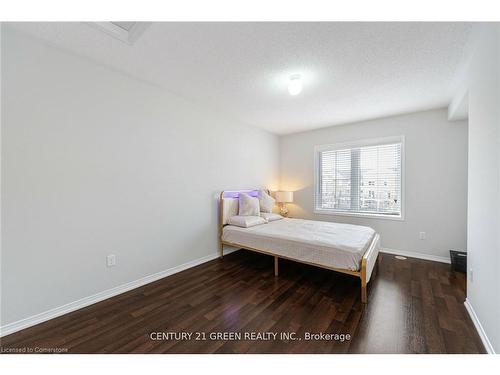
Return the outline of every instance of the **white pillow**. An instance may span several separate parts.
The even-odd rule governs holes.
[[[228,223],[231,225],[233,225],[246,228],[262,224],[266,224],[267,222],[264,218],[257,216],[243,216],[237,215],[239,216],[233,216],[229,218]]]
[[[258,198],[249,196],[250,195],[243,193],[239,193],[239,209],[238,216],[259,216],[260,213],[259,200]]]
[[[260,208],[261,212],[271,213],[275,204],[275,199],[270,196],[266,191],[262,190],[261,189],[259,196],[259,200]]]
[[[261,212],[261,217],[265,219],[268,222],[270,222],[278,220],[283,219],[283,216],[279,215],[280,214],[273,213]]]

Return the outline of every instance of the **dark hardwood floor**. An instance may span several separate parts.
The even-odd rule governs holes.
[[[378,273],[369,284],[369,298],[366,306],[360,303],[359,279],[349,276],[280,259],[280,277],[274,278],[272,257],[240,250],[219,260],[209,262],[74,312],[2,338],[0,343],[3,348],[47,348],[72,353],[485,353],[484,348],[463,305],[465,285],[464,275],[450,272],[449,265],[416,259],[398,260],[387,254],[381,254]],[[160,336],[162,332],[193,333],[190,339],[152,340],[151,333]],[[306,333],[335,333],[343,336],[319,340],[306,340]],[[276,340],[258,336],[254,341],[243,334],[277,332]],[[217,334],[241,333],[242,340],[234,340],[230,337],[210,337]],[[295,340],[280,338],[280,332],[296,333]]]

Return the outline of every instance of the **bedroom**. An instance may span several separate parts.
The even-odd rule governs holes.
[[[1,22],[2,220],[0,348],[3,353],[140,354],[465,354],[498,353],[500,340],[498,279],[500,210],[499,53],[500,25],[496,22],[176,22],[144,21],[74,22]]]

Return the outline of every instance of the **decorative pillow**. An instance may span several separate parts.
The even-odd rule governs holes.
[[[259,196],[260,211],[262,212],[271,213],[275,204],[275,199],[270,196],[266,191],[262,190],[261,189]]]
[[[278,220],[283,219],[283,216],[279,215],[280,214],[273,213],[261,212],[261,217],[265,219],[268,222],[270,222]]]
[[[259,200],[258,198],[249,196],[250,195],[243,193],[239,193],[239,209],[238,216],[259,216],[260,213]]]
[[[262,224],[266,224],[267,222],[264,218],[257,216],[243,216],[237,215],[239,216],[233,216],[229,218],[228,223],[231,225],[233,225],[246,228]]]

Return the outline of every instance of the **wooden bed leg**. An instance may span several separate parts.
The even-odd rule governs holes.
[[[219,242],[220,249],[219,247],[220,255],[219,257],[222,259],[223,257],[223,253],[224,247],[222,241]]]
[[[362,259],[361,270],[361,276],[360,274],[361,282],[361,302],[365,304],[367,303],[367,290],[366,271],[366,259],[364,258]]]
[[[274,273],[275,277],[277,277],[279,273],[279,259],[276,255],[274,258]]]
[[[367,284],[362,282],[361,287],[361,302],[364,304],[368,303],[367,302]]]

